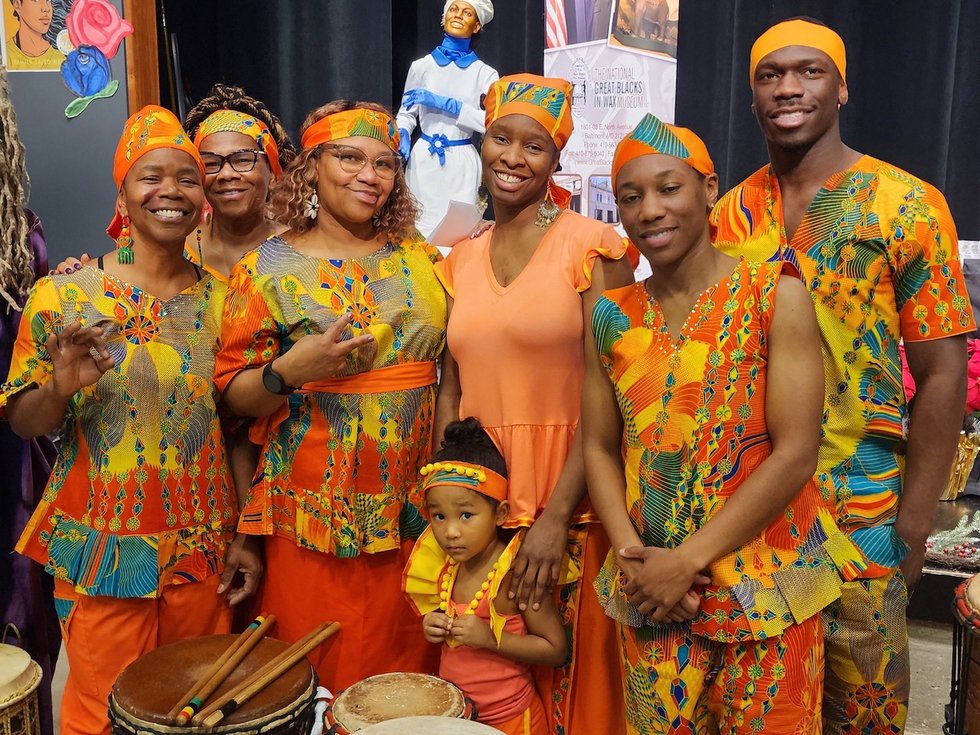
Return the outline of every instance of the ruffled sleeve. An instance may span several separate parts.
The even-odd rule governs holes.
[[[403,574],[402,587],[410,603],[421,616],[442,608],[442,601],[440,595],[443,579],[447,581],[447,595],[451,598],[458,565],[452,564],[449,557],[438,544],[431,529],[427,529],[419,539],[412,551]],[[508,616],[498,613],[495,602],[503,581],[509,572],[520,545],[522,534],[515,534],[496,562],[497,569],[489,589],[490,626],[496,641],[500,642]]]
[[[572,255],[572,260],[575,271],[573,275],[573,284],[576,290],[581,293],[589,289],[592,284],[592,276],[596,263],[597,258],[603,258],[611,260],[618,260],[625,256],[630,247],[629,241],[621,236],[610,226],[606,225],[602,228],[598,238],[588,238],[581,242],[576,242]]]

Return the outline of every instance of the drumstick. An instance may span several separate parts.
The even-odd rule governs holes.
[[[223,668],[233,656],[254,638],[256,644],[275,619],[275,615],[269,616],[262,614],[252,621],[240,635],[226,648],[218,658],[180,699],[168,715],[168,720],[176,720],[181,725],[185,724],[190,715],[183,718],[183,722],[180,721],[185,709],[190,709],[191,716],[211,692],[198,694]],[[254,646],[254,642],[248,649]]]
[[[287,650],[271,662],[249,682],[242,682],[238,689],[228,694],[220,703],[216,703],[218,709],[205,717],[203,723],[206,728],[211,729],[226,716],[231,714],[255,695],[303,659],[313,650],[338,631],[341,627],[339,623],[333,622],[328,625],[323,624],[316,629],[312,638],[308,639],[301,647],[291,652]]]
[[[210,695],[217,690],[230,674],[261,641],[270,627],[276,622],[275,614],[268,614],[248,638],[242,638],[239,646],[212,677],[201,688],[181,711],[176,718],[176,725],[181,726],[185,725],[200,708]]]
[[[263,677],[269,671],[281,660],[292,655],[303,648],[315,637],[325,629],[329,624],[325,622],[320,624],[299,640],[292,644],[284,651],[263,665],[251,675],[253,680]],[[193,717],[191,721],[194,726],[201,726],[205,718],[214,713],[226,702],[245,686],[245,681],[239,683],[219,699],[200,709]]]

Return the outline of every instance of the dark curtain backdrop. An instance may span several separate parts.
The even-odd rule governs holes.
[[[980,241],[980,2],[972,0],[680,0],[676,121],[702,134],[718,167],[723,190],[733,185],[767,161],[763,139],[750,109],[751,95],[748,83],[749,52],[754,39],[773,23],[799,14],[821,19],[840,33],[846,44],[849,100],[841,115],[843,138],[851,147],[899,166],[942,189],[949,201],[961,239]]]
[[[279,114],[290,133],[295,136],[306,113],[323,103],[341,97],[378,101],[397,108],[410,63],[430,51],[443,38],[440,23],[444,0],[237,0],[157,0],[160,11],[165,12],[167,31],[176,37],[181,67],[181,85],[188,99],[195,101],[205,95],[214,82],[236,83]],[[540,72],[543,66],[544,0],[497,0],[495,18],[480,35],[476,48],[480,58],[503,74],[525,71]],[[175,101],[164,99],[164,104],[173,107]]]
[[[765,146],[749,107],[748,60],[751,43],[770,24],[798,14],[819,18],[840,32],[847,46],[850,101],[842,113],[842,132],[849,146],[886,160],[938,186],[948,197],[962,239],[980,240],[980,78],[980,2],[976,0],[681,0],[676,119],[705,137],[725,188],[734,184],[766,161]],[[167,30],[176,36],[181,61],[182,87],[189,100],[199,99],[215,81],[237,83],[278,112],[294,136],[307,111],[333,98],[348,97],[381,101],[397,107],[409,65],[440,41],[441,0],[241,0],[156,0],[166,12]],[[481,35],[477,48],[480,57],[504,74],[522,71],[541,72],[544,31],[544,0],[496,0],[496,17]]]

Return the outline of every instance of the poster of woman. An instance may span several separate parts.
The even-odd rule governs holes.
[[[5,66],[11,71],[58,71],[66,56],[58,48],[58,34],[65,30],[67,16],[73,0],[3,0],[2,33]]]

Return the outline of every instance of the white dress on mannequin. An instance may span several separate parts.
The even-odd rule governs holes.
[[[458,99],[462,104],[457,118],[441,110],[418,104],[407,110],[403,104],[397,115],[397,128],[412,133],[418,125],[425,136],[432,138],[433,143],[419,137],[412,148],[407,167],[407,180],[409,188],[421,206],[422,210],[416,225],[423,236],[429,237],[446,213],[450,199],[475,204],[481,176],[480,155],[472,144],[443,146],[445,142],[469,140],[473,135],[485,133],[485,113],[481,106],[481,98],[499,77],[497,71],[471,54],[460,61],[467,64],[463,68],[456,62],[440,65],[432,53],[411,63],[404,90],[425,89],[437,95]],[[432,147],[443,152],[444,166],[438,153],[430,151]]]

